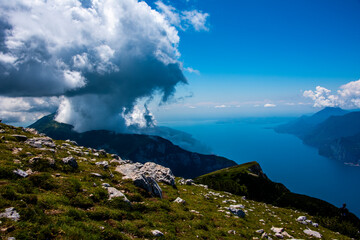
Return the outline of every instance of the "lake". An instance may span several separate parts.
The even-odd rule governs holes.
[[[240,164],[251,161],[257,161],[261,166],[263,170],[271,180],[282,183],[293,192],[307,195],[328,201],[336,206],[340,207],[343,203],[347,203],[349,210],[360,217],[360,193],[359,189],[360,177],[360,167],[353,167],[345,165],[340,162],[323,157],[317,154],[317,149],[304,145],[301,140],[294,136],[286,134],[278,134],[271,128],[280,123],[274,124],[274,122],[263,121],[247,119],[236,119],[238,120],[218,121],[196,121],[187,123],[187,124],[174,122],[162,123],[163,125],[192,134],[197,139],[211,148],[214,154],[226,157]]]

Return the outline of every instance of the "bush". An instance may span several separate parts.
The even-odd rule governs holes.
[[[41,174],[31,175],[29,178],[29,179],[34,185],[39,187],[45,190],[50,190],[58,187],[57,183],[56,182],[49,173],[39,173]]]
[[[70,204],[75,207],[85,208],[85,209],[93,206],[94,205],[93,201],[89,198],[82,195],[78,195],[76,196],[70,200]]]
[[[16,177],[14,173],[13,172],[14,169],[9,167],[0,167],[0,179],[14,179]]]
[[[6,186],[1,189],[1,194],[3,198],[13,201],[18,199],[18,195],[14,188],[15,187],[10,186]]]
[[[80,221],[86,218],[87,217],[85,213],[83,211],[75,209],[71,209],[67,212],[67,216],[68,216],[72,218],[77,221]]]

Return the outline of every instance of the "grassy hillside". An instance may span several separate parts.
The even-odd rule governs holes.
[[[315,217],[316,221],[329,228],[335,231],[338,231],[353,237],[359,237],[360,221],[354,214],[349,213],[346,218],[340,218],[340,210],[336,207],[322,200],[303,195],[292,193],[282,184],[273,182],[263,173],[259,164],[255,162],[251,162],[213,172],[199,177],[195,179],[196,182],[207,185],[215,190],[226,191],[241,196],[245,196],[250,199],[265,202],[276,206],[304,211]]]
[[[0,215],[6,208],[13,207],[19,214],[20,218],[17,222],[6,218],[0,218],[0,238],[5,239],[12,237],[19,239],[247,239],[260,238],[261,234],[255,231],[262,229],[273,237],[275,233],[270,229],[274,226],[281,228],[295,238],[306,239],[310,237],[303,232],[308,227],[319,232],[326,239],[350,239],[345,236],[331,231],[321,225],[317,228],[299,223],[295,219],[303,215],[313,218],[306,213],[278,207],[260,202],[245,199],[239,196],[219,191],[211,190],[199,185],[181,185],[177,183],[176,187],[159,183],[163,191],[163,199],[154,198],[142,189],[135,186],[131,181],[122,179],[122,175],[115,171],[116,163],[111,163],[108,170],[95,164],[101,161],[111,161],[112,157],[108,154],[99,155],[91,149],[74,145],[68,142],[60,141],[55,141],[54,152],[50,147],[38,148],[33,147],[23,141],[23,137],[13,135],[20,134],[31,138],[40,136],[0,123]],[[125,203],[122,198],[114,198],[110,201],[108,193],[102,185],[106,183],[123,192],[132,204]],[[225,209],[231,204],[242,204],[246,213],[244,218],[236,216]],[[79,167],[72,167],[64,163],[62,159],[71,155],[76,159]],[[28,170],[29,176],[23,177],[16,175],[13,171],[18,169]],[[162,232],[165,236],[157,237],[151,233],[154,229]],[[179,196],[187,202],[183,204],[172,202]],[[93,172],[101,176],[94,176]]]

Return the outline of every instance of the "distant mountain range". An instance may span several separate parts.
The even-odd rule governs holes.
[[[130,159],[137,162],[144,163],[150,161],[170,168],[176,176],[191,178],[220,169],[232,166],[237,165],[234,161],[214,155],[206,155],[188,151],[183,149],[169,141],[161,137],[149,135],[137,134],[123,134],[105,130],[96,130],[79,133],[73,130],[73,126],[68,124],[60,123],[54,120],[55,114],[51,114],[40,119],[33,124],[29,126],[54,139],[63,140],[69,139],[75,141],[79,144],[88,147],[99,149],[104,149],[110,153],[114,153],[125,159]]]
[[[286,133],[295,135],[301,139],[302,139],[305,144],[318,148],[320,154],[326,157],[355,165],[360,165],[360,112],[351,112],[336,108],[327,107],[311,116],[303,116],[291,122],[276,127],[275,130],[280,133]]]

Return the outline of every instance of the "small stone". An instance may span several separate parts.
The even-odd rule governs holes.
[[[123,198],[124,201],[130,204],[130,202],[127,198],[122,192],[117,189],[113,187],[106,187],[107,191],[108,189],[109,196],[109,200],[113,199],[114,198],[120,197]]]
[[[234,234],[235,236],[236,232],[235,230],[230,230],[229,229],[228,234]]]
[[[256,230],[256,233],[263,234],[264,232],[264,230],[262,229],[258,229],[260,230]]]
[[[102,186],[106,188],[106,187],[110,187],[110,184],[106,183],[102,183]]]
[[[29,174],[24,171],[20,169],[15,170],[13,172],[19,176],[24,178],[28,176],[28,175]]]
[[[96,162],[95,164],[98,166],[104,166],[102,167],[107,168],[109,164],[108,161],[103,161],[101,162]]]
[[[90,175],[97,177],[102,177],[102,175],[98,173],[90,173]]]
[[[153,230],[150,232],[154,235],[152,236],[160,237],[165,235],[161,232],[162,231],[157,230]]]
[[[319,224],[318,223],[312,223],[312,226],[317,227],[315,228],[319,227]]]
[[[297,218],[296,221],[300,222],[305,221],[306,221],[307,217],[305,216],[301,216]]]
[[[185,204],[186,201],[182,199],[179,197],[178,197],[172,202],[183,204]]]

